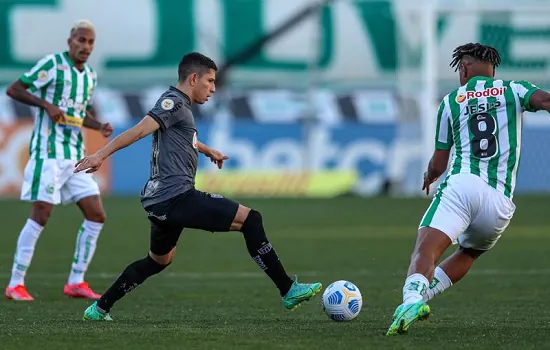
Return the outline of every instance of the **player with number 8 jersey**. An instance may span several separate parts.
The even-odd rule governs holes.
[[[427,319],[431,312],[427,302],[463,278],[480,256],[495,245],[509,224],[515,212],[513,197],[520,158],[522,121],[522,114],[526,111],[550,110],[550,95],[529,82],[495,79],[495,69],[500,63],[500,56],[495,48],[477,43],[469,43],[455,48],[451,65],[459,71],[460,87],[444,97],[438,110],[435,140],[435,150],[424,176],[423,188],[429,194],[431,184],[447,172],[419,226],[417,239],[403,289],[403,301],[395,311],[388,335],[405,333],[414,321]],[[450,244],[458,244],[459,248],[436,267],[437,263]]]
[[[492,187],[512,198],[515,186],[521,146],[521,127],[523,111],[532,111],[529,101],[530,95],[539,89],[527,81],[509,81],[493,79],[486,77],[473,77],[467,83],[446,96],[441,103],[437,117],[436,140],[436,149],[450,149],[454,144],[455,150],[451,163],[450,174],[467,173],[477,175]]]

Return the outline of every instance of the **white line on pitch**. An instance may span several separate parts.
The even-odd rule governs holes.
[[[245,279],[264,278],[265,274],[261,272],[233,272],[230,271],[226,272],[166,272],[158,275],[159,278],[168,279]],[[327,272],[317,271],[309,271],[297,272],[296,275],[300,277],[320,277],[329,275],[332,276],[341,274],[343,279],[364,276],[392,276],[405,277],[405,271],[392,271],[358,270],[351,270],[344,273],[331,271]],[[529,276],[550,275],[550,269],[527,269],[523,270],[511,269],[474,269],[467,275],[476,276]],[[69,273],[35,273],[29,272],[28,279],[57,279],[66,278]],[[105,272],[91,273],[85,275],[89,279],[114,279],[121,273]],[[10,278],[10,273],[0,273],[0,279],[6,279]]]

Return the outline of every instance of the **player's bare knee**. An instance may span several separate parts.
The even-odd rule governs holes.
[[[174,254],[175,254],[175,248],[168,253],[169,254],[160,255],[154,254],[151,250],[149,253],[149,257],[153,260],[158,264],[164,266],[168,266],[172,262]]]
[[[86,219],[86,220],[99,223],[104,223],[106,220],[106,213],[103,207],[100,196],[91,196],[82,199],[78,203],[78,205],[82,211]]]
[[[94,211],[86,215],[86,219],[89,221],[100,223],[105,223],[106,219],[106,214],[104,210],[96,210],[98,211]]]
[[[462,246],[459,246],[459,251],[464,254],[470,257],[475,260],[476,259],[480,257],[485,251],[481,250],[478,250],[470,248],[466,248]]]
[[[230,230],[233,231],[242,231],[243,224],[247,221],[249,217],[251,212],[252,212],[251,209],[242,205],[239,205],[237,212],[233,221],[231,224]],[[260,218],[261,220],[261,215]]]
[[[46,225],[53,209],[53,205],[45,202],[38,201],[33,203],[31,213],[31,220],[42,226]]]

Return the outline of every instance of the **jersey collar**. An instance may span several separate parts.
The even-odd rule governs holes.
[[[469,82],[475,80],[492,80],[493,78],[486,76],[475,76],[471,78],[467,81]]]
[[[188,96],[180,90],[173,86],[170,86],[170,90],[175,92],[187,100],[188,103],[191,104],[191,101],[189,96]]]

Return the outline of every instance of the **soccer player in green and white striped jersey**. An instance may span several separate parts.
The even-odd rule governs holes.
[[[515,205],[512,201],[520,157],[521,143],[522,115],[524,111],[550,110],[550,95],[527,81],[508,81],[495,78],[495,69],[500,63],[500,55],[494,48],[476,43],[469,43],[455,49],[451,66],[458,70],[461,86],[443,98],[438,112],[435,140],[435,151],[424,176],[424,188],[429,195],[429,186],[447,171],[446,177],[439,187],[430,206],[421,221],[414,250],[403,290],[403,302],[395,311],[388,335],[405,333],[413,322],[427,318],[430,314],[430,307],[425,303],[464,277],[479,256],[493,247],[508,225],[515,211]],[[459,249],[435,268],[436,263],[451,244],[459,244]]]
[[[19,300],[34,300],[25,287],[24,278],[31,261],[37,240],[48,220],[54,205],[75,201],[83,212],[85,219],[79,230],[70,276],[63,292],[69,296],[95,299],[100,297],[92,291],[84,280],[84,275],[95,251],[97,240],[104,223],[105,217],[98,185],[89,174],[73,174],[75,163],[85,155],[84,143],[81,128],[86,127],[100,131],[105,137],[109,137],[114,129],[108,124],[100,124],[90,113],[97,80],[96,72],[86,63],[93,50],[95,41],[95,29],[91,22],[83,20],[77,22],[71,30],[68,40],[69,51],[44,56],[29,72],[24,74],[8,88],[8,95],[16,100],[29,105],[37,107],[34,122],[34,128],[29,146],[30,158],[26,166],[20,199],[33,203],[31,213],[19,236],[12,271],[12,277],[4,293],[8,299]]]

